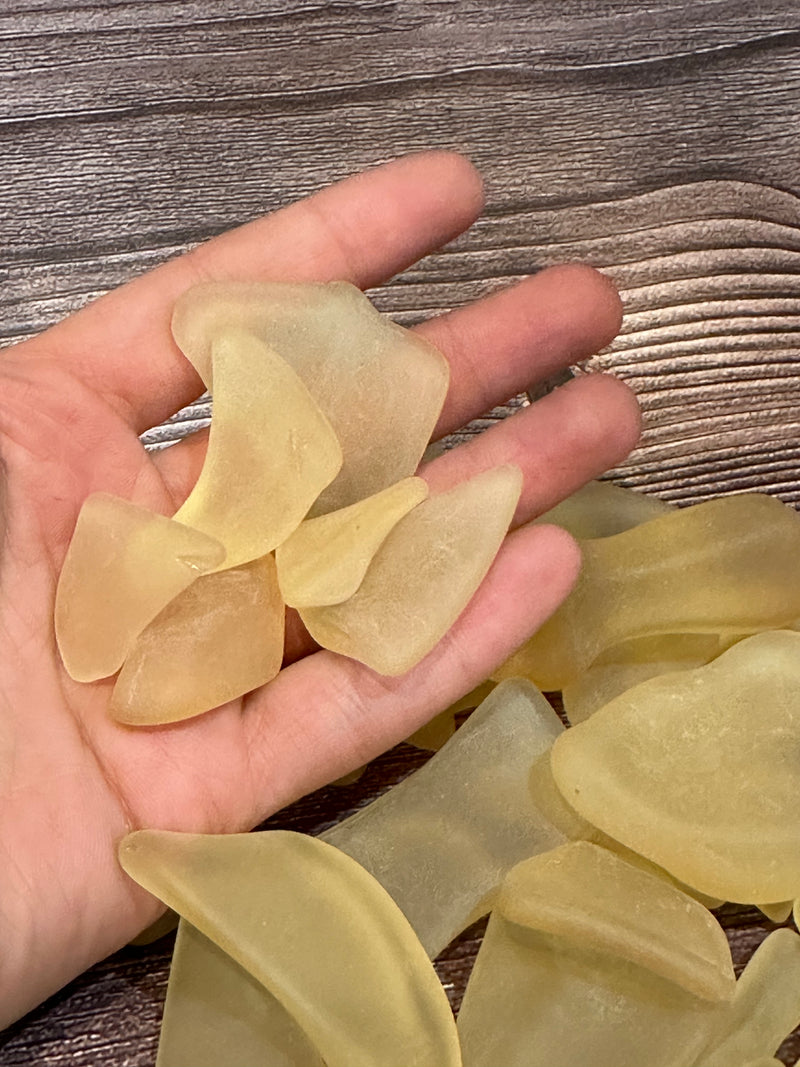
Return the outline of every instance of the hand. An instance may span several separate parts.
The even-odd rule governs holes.
[[[196,281],[241,279],[350,280],[363,287],[378,284],[471,224],[482,207],[480,181],[466,160],[443,152],[407,158],[347,180],[287,209],[222,236],[105,297],[40,337],[0,353],[0,448],[4,529],[0,565],[0,1026],[19,1016],[94,962],[117,949],[157,916],[160,906],[122,873],[115,850],[125,832],[142,826],[218,833],[249,828],[287,802],[376,756],[483,679],[553,611],[575,580],[579,553],[569,537],[553,527],[524,527],[510,534],[488,577],[452,631],[420,666],[401,678],[383,678],[354,662],[323,651],[301,656],[265,688],[189,722],[154,728],[125,728],[106,715],[112,683],[76,684],[62,670],[53,635],[53,598],[59,571],[81,503],[90,492],[106,490],[170,516],[189,492],[203,459],[205,436],[147,455],[136,436],[201,393],[200,381],[171,340],[169,321],[174,298]],[[555,268],[419,328],[452,363],[452,387],[436,434],[441,435],[608,342],[619,327],[619,301],[610,283],[586,267]],[[513,461],[524,470],[525,486],[515,522],[524,523],[618,460],[631,448],[638,434],[637,406],[626,388],[612,378],[580,378],[431,464],[424,473],[435,491],[491,465]]]

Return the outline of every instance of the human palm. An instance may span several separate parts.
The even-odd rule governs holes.
[[[517,528],[507,539],[487,579],[453,629],[419,667],[399,678],[383,678],[361,665],[295,639],[287,667],[267,687],[191,721],[161,727],[131,728],[116,724],[106,714],[112,683],[78,684],[64,674],[55,644],[51,615],[57,578],[81,503],[89,493],[103,489],[170,516],[185,498],[203,462],[203,434],[155,455],[144,452],[137,435],[200,393],[200,383],[169,337],[169,314],[175,298],[195,281],[240,279],[349,280],[364,287],[379,283],[471,224],[481,207],[480,184],[470,165],[455,155],[431,153],[398,161],[330,188],[316,197],[226,235],[104,298],[42,336],[0,354],[0,454],[3,484],[0,595],[0,1025],[5,1025],[148,925],[160,907],[116,865],[116,846],[126,831],[143,826],[210,832],[244,830],[299,795],[359,765],[405,736],[483,678],[542,622],[567,592],[577,572],[577,550],[563,532],[547,527]],[[452,386],[436,433],[446,432],[608,342],[618,326],[619,303],[609,284],[586,268],[566,267],[550,271],[420,327],[451,361]],[[639,432],[635,404],[623,386],[609,378],[589,377],[571,384],[427,466],[424,473],[434,492],[498,462],[518,463],[526,483],[514,523],[520,525],[622,457]]]

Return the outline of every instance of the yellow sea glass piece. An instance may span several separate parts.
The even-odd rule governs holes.
[[[74,534],[63,564],[55,600],[55,632],[66,671],[77,681],[90,682],[116,673],[139,633],[169,601],[188,587],[200,575],[217,567],[225,558],[225,548],[211,536],[107,493],[95,493],[88,497],[79,514]]]
[[[280,355],[246,331],[229,329],[215,338],[212,346],[214,369],[214,405],[207,453],[197,484],[174,518],[222,541],[227,551],[225,566],[230,567],[261,557],[281,543],[298,526],[321,491],[333,480],[343,464],[341,449],[331,425],[298,375]]]
[[[495,683],[489,680],[480,684],[416,731],[406,739],[407,743],[419,748],[435,752],[442,748],[456,731],[456,717],[464,712],[477,708],[489,695],[495,687]]]
[[[487,470],[447,491],[428,498],[398,522],[375,555],[357,592],[342,604],[299,610],[302,619],[312,637],[322,646],[360,661],[384,675],[398,675],[407,671],[429,653],[463,611],[491,565],[511,521],[522,486],[522,471],[510,465]]]
[[[712,1040],[695,1061],[697,1067],[726,1067],[767,1059],[800,1022],[800,936],[788,929],[779,929],[770,934],[756,950],[736,984],[735,994],[731,1002],[720,1009],[720,1017]]]
[[[669,884],[586,842],[567,845],[517,865],[504,882],[466,991],[458,1022],[465,1067],[582,1067],[686,1067],[709,1040],[721,1005],[731,999],[736,985],[725,935],[708,911]]]
[[[303,521],[276,551],[279,584],[286,603],[296,608],[338,604],[352,596],[357,590],[374,555],[396,523],[428,496],[428,485],[422,478],[410,477],[348,507]]]
[[[583,568],[573,592],[533,638],[520,649],[494,677],[527,676],[544,690],[558,690],[572,683],[604,650],[634,638],[671,633],[716,633],[726,637],[789,625],[800,609],[800,515],[778,500],[761,494],[742,494],[713,500],[667,514],[615,536],[582,542]]]
[[[615,699],[588,720],[572,729],[555,742],[550,760],[556,785],[579,814],[609,835],[663,867],[680,880],[712,896],[737,902],[778,901],[795,897],[800,886],[800,825],[796,802],[797,778],[796,750],[800,744],[800,633],[776,630],[743,640],[706,667],[649,680]]]
[[[415,473],[436,424],[447,390],[449,371],[445,358],[425,340],[378,313],[358,289],[344,281],[327,284],[265,283],[229,283],[201,285],[188,291],[176,304],[171,327],[177,343],[210,386],[210,344],[221,329],[233,326],[252,332],[282,355],[300,376],[331,423],[345,455],[340,474],[315,503],[312,514],[323,514],[349,505]]]
[[[348,855],[316,839],[285,831],[229,835],[196,835],[147,830],[128,835],[119,849],[123,868],[227,953],[277,998],[303,1031],[327,1067],[459,1067],[461,1062],[452,1014],[442,986],[406,919],[379,883]]]
[[[283,1006],[257,979],[212,941],[185,920],[181,920],[173,954],[161,1029],[156,1067],[320,1067],[325,1067],[322,1059],[302,1030]]]
[[[285,612],[276,579],[274,557],[268,556],[242,566],[202,577],[168,605],[140,635],[117,680],[111,699],[111,714],[118,721],[130,724],[145,725],[176,721],[202,713],[265,684],[278,673],[282,662]]]
[[[431,957],[436,955],[464,928],[487,911],[505,872],[522,858],[562,843],[564,838],[532,804],[527,785],[529,766],[564,729],[548,702],[529,683],[519,680],[500,684],[431,760],[387,793],[322,835],[323,839],[352,856],[377,878],[401,908]]]
[[[633,639],[603,653],[579,678],[563,688],[562,697],[564,710],[572,725],[584,721],[616,696],[653,677],[705,665],[733,643],[714,634],[671,634]]]
[[[786,922],[792,914],[793,908],[793,901],[784,901],[786,902],[760,903],[756,905],[769,920],[774,923],[779,924]]]
[[[546,523],[561,526],[577,539],[582,540],[612,536],[632,528],[668,512],[675,510],[676,506],[654,497],[630,490],[605,481],[593,481],[586,484],[536,520],[538,524]]]

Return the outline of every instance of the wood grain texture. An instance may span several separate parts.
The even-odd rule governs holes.
[[[647,431],[641,447],[614,476],[626,484],[682,502],[753,486],[799,501],[800,234],[799,215],[800,13],[794,0],[652,0],[605,0],[591,5],[575,0],[349,0],[339,3],[260,0],[4,0],[0,25],[0,345],[34,334],[94,297],[216,233],[281,206],[336,178],[406,151],[436,146],[466,151],[487,176],[488,212],[469,234],[374,293],[379,305],[406,325],[479,296],[549,263],[572,258],[587,259],[611,273],[623,291],[628,316],[619,339],[580,370],[608,369],[632,383],[645,407]],[[153,1063],[169,950],[161,945],[117,954],[0,1037],[0,1064],[145,1066]],[[313,833],[369,799],[419,763],[420,754],[402,747],[376,763],[356,785],[320,791],[271,822]],[[728,909],[723,917],[740,966],[770,926],[752,912]],[[480,935],[472,930],[447,952],[438,967],[456,1005]],[[208,421],[208,403],[201,402],[145,437],[158,447]],[[800,1054],[797,1036],[781,1052],[787,1064]]]

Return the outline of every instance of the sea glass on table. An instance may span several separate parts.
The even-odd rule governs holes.
[[[271,680],[280,671],[283,655],[285,610],[277,583],[274,558],[270,555],[245,565],[203,576],[172,602],[140,634],[119,675],[113,691],[110,710],[114,718],[127,724],[148,725],[181,720],[202,713],[247,693]]]
[[[735,981],[726,935],[706,909],[665,881],[592,844],[577,841],[528,860],[511,870],[502,886],[467,988],[458,1021],[464,1067],[586,1067],[686,1067],[708,1042],[718,1017],[719,1006],[734,997]]]
[[[113,495],[99,492],[89,496],[82,506],[60,576],[55,599],[55,633],[66,671],[77,681],[90,682],[116,673],[137,636],[168,602],[192,584],[200,575],[217,567],[225,559],[225,548],[213,537]]]
[[[200,475],[188,498],[173,517],[179,521],[211,535],[226,546],[226,568],[260,558],[280,544],[299,525],[318,496],[342,468],[342,452],[332,426],[297,373],[276,351],[243,330],[229,329],[216,335],[211,346],[214,371],[214,405],[207,452]]]
[[[520,469],[511,465],[486,470],[446,491],[427,498],[396,524],[376,553],[356,593],[341,604],[300,609],[300,616],[312,637],[323,647],[361,661],[383,675],[401,675],[419,662],[449,630],[476,591],[499,550],[514,513],[523,482]]]
[[[742,494],[712,500],[666,514],[615,536],[582,542],[583,568],[573,592],[547,622],[494,676],[498,678],[518,674],[529,678],[546,691],[561,689],[575,681],[606,649],[635,638],[661,634],[706,633],[734,636],[791,625],[800,608],[800,515],[774,498],[758,494]]]
[[[656,863],[687,884],[714,897],[743,903],[778,902],[797,897],[800,886],[800,816],[797,812],[797,751],[800,746],[800,634],[792,631],[771,631],[744,639],[705,667],[648,680],[613,700],[585,722],[564,733],[554,744],[550,762],[557,786],[579,815],[612,837]]]
[[[274,283],[212,283],[191,288],[177,301],[171,326],[177,343],[198,370],[207,386],[212,387],[210,363],[211,343],[221,329],[234,326],[255,334],[283,357],[305,383],[333,427],[344,454],[342,470],[313,506],[312,514],[323,514],[349,505],[415,473],[436,424],[447,391],[449,368],[445,358],[422,337],[393,323],[377,311],[356,287],[348,283],[308,284]]]
[[[605,481],[591,481],[535,520],[537,524],[554,524],[566,529],[574,538],[581,540],[609,537],[632,528],[668,512],[675,510],[676,506],[653,496],[630,490]]]
[[[411,927],[384,888],[354,860],[322,841],[286,831],[223,835],[182,834],[145,829],[126,836],[120,847],[120,862],[128,874],[171,907],[261,983],[291,1015],[327,1067],[459,1067],[461,1062],[454,1022],[444,990]]]
[[[437,955],[459,932],[489,910],[494,895],[507,870],[521,859],[563,843],[565,837],[533,806],[528,789],[529,766],[563,732],[563,726],[548,702],[525,680],[511,680],[499,685],[429,762],[372,803],[322,835],[323,839],[350,855],[372,873],[397,902],[431,957]]]
[[[303,521],[277,549],[276,558],[280,588],[287,605],[297,608],[337,604],[351,597],[358,589],[373,557],[397,522],[428,496],[427,482],[417,477],[409,477],[348,507]]]

